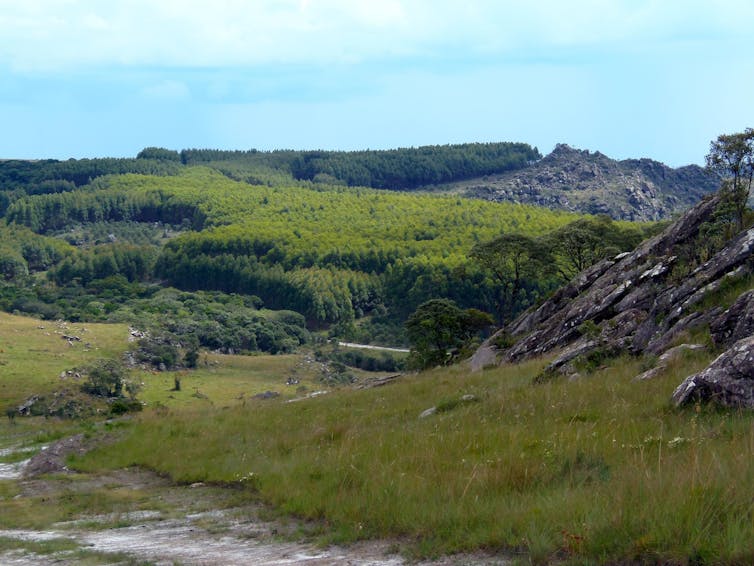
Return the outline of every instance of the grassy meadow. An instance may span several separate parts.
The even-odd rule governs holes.
[[[346,542],[372,538],[394,539],[406,555],[417,557],[480,550],[514,557],[525,563],[597,564],[602,563],[738,564],[754,562],[754,420],[749,413],[698,407],[679,411],[669,404],[670,395],[681,379],[705,366],[715,354],[690,352],[653,381],[635,382],[647,362],[624,357],[576,381],[556,380],[534,386],[532,382],[547,361],[542,360],[470,373],[463,365],[406,376],[386,386],[363,390],[341,386],[324,395],[288,402],[320,388],[318,367],[309,355],[225,356],[203,353],[197,371],[140,373],[145,411],[107,425],[22,417],[0,426],[1,446],[33,445],[83,429],[90,437],[106,432],[113,441],[71,462],[77,469],[97,475],[133,465],[152,469],[180,483],[202,482],[237,488],[230,491],[272,505],[279,514],[315,520],[323,542]],[[60,372],[92,358],[117,355],[128,347],[126,327],[109,325],[68,325],[65,334],[83,333],[91,348],[61,339],[53,323],[2,314],[2,371],[0,385],[4,402],[20,400],[28,392],[57,387]],[[0,482],[1,508],[9,512],[7,526],[42,527],[64,512],[42,513],[43,503],[15,500],[13,482]],[[109,495],[92,495],[92,511],[149,506],[149,499],[120,502],[117,489]],[[281,392],[276,399],[256,400],[252,395],[269,390]],[[77,497],[66,503],[86,509],[88,498]],[[181,391],[172,391],[176,375],[181,378]],[[300,379],[298,385],[284,385],[288,376]],[[418,415],[432,406],[437,412],[423,418]]]
[[[14,403],[19,404],[31,395],[50,392],[69,382],[60,378],[61,373],[86,364],[100,358],[110,358],[119,354],[127,348],[128,329],[126,325],[87,323],[71,323],[59,321],[44,321],[0,312],[0,407]],[[68,341],[63,336],[77,336],[81,341]]]
[[[251,401],[220,410],[208,404],[149,411],[136,418],[118,443],[96,451],[74,462],[80,469],[92,471],[137,465],[157,470],[180,482],[201,481],[243,486],[287,514],[321,521],[323,540],[345,542],[366,538],[396,537],[406,553],[420,556],[479,549],[519,556],[525,562],[598,563],[636,561],[643,563],[750,563],[754,558],[754,521],[750,494],[754,488],[754,422],[749,414],[701,408],[678,411],[669,405],[670,394],[682,378],[706,365],[711,354],[691,354],[651,382],[632,381],[642,371],[642,360],[622,359],[576,382],[556,381],[534,386],[530,384],[545,362],[539,361],[471,374],[462,366],[407,376],[397,383],[369,390],[341,389],[328,395],[286,404],[285,400]],[[437,407],[437,413],[421,419],[419,414],[429,407]]]

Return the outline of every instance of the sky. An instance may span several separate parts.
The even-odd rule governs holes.
[[[130,157],[145,147],[245,149],[379,149],[453,143],[508,141],[527,142],[546,154],[558,143],[601,152],[618,159],[648,157],[676,166],[703,162],[712,138],[754,126],[754,1],[741,0],[151,0],[0,0],[0,158]]]

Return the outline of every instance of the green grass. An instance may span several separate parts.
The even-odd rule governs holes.
[[[363,391],[346,390],[292,404],[276,401],[239,405],[220,412],[208,405],[165,414],[147,410],[121,442],[75,462],[85,471],[139,464],[168,474],[179,482],[206,481],[242,485],[287,514],[323,521],[327,540],[342,542],[375,537],[401,537],[416,556],[480,549],[524,553],[536,564],[559,559],[575,563],[622,561],[686,563],[737,563],[754,561],[754,515],[750,495],[754,490],[754,422],[748,413],[672,409],[668,400],[677,383],[707,363],[711,355],[694,353],[675,363],[657,380],[638,383],[631,379],[640,372],[641,360],[620,359],[610,368],[575,382],[556,380],[537,386],[530,384],[544,362],[504,367],[473,374],[460,367],[427,372],[386,387]],[[473,394],[479,401],[460,405],[419,420],[419,412],[465,395]]]
[[[284,380],[294,375],[309,392],[319,387],[317,365],[300,356],[202,356],[199,370],[181,373],[182,391],[172,392],[174,373],[144,373],[142,397],[148,404],[143,414],[103,427],[118,440],[72,462],[81,470],[95,472],[137,465],[156,470],[181,483],[201,481],[240,488],[226,491],[244,498],[255,497],[276,507],[278,514],[316,520],[326,543],[372,538],[397,538],[405,551],[417,557],[476,550],[520,554],[526,562],[609,563],[733,564],[754,562],[754,420],[750,413],[698,407],[680,411],[669,406],[670,394],[682,379],[705,366],[715,353],[689,352],[652,381],[632,381],[643,369],[641,359],[622,358],[575,382],[559,379],[532,385],[545,360],[469,373],[462,365],[405,377],[387,386],[369,390],[339,389],[326,395],[291,403],[284,402],[299,393]],[[85,352],[36,326],[51,324],[3,314],[3,359],[14,372],[2,374],[0,391],[30,391],[55,385],[58,373],[92,356],[115,355],[125,347],[124,327],[87,325],[89,341],[101,350]],[[53,494],[20,495],[15,482],[0,482],[0,523],[7,528],[39,528],[82,515],[154,508],[156,490],[131,491],[108,485],[84,490],[72,483]],[[95,435],[100,428],[92,424],[20,418],[1,426],[0,446],[33,446],[82,430]],[[259,401],[250,397],[268,389],[282,392],[279,399]],[[420,420],[419,413],[434,405],[438,413]],[[468,393],[474,401],[460,401]]]
[[[47,393],[63,385],[64,381],[59,378],[61,372],[83,365],[96,359],[112,357],[127,349],[128,332],[126,325],[83,323],[61,323],[11,315],[0,311],[0,406],[4,407],[10,404],[18,404],[33,394]],[[82,339],[69,345],[62,335],[77,336]]]

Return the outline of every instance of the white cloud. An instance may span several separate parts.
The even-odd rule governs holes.
[[[520,1],[485,0],[112,0],[105,2],[98,0],[0,0],[0,64],[24,71],[66,69],[97,66],[126,65],[134,66],[223,67],[288,63],[299,64],[324,64],[404,57],[444,57],[452,50],[454,54],[518,56],[531,50],[552,50],[574,47],[616,47],[691,38],[750,34],[750,22],[754,20],[754,4],[745,0],[720,0],[713,3],[700,0],[572,0],[543,0],[525,5]]]

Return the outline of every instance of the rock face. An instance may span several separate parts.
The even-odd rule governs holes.
[[[754,228],[741,232],[709,258],[688,273],[686,265],[688,250],[701,245],[700,227],[711,218],[720,200],[716,195],[705,199],[660,234],[642,244],[635,250],[601,262],[587,269],[536,309],[525,312],[509,325],[485,341],[471,359],[472,369],[478,369],[496,362],[515,362],[551,352],[560,352],[541,377],[563,374],[576,375],[579,361],[594,360],[624,352],[638,355],[647,353],[660,356],[661,363],[667,363],[671,355],[680,355],[681,349],[662,357],[691,330],[708,325],[716,347],[733,347],[704,372],[692,377],[679,389],[677,402],[681,403],[695,394],[729,404],[754,404],[754,290],[745,292],[726,310],[719,306],[705,306],[704,299],[731,282],[747,277],[754,271]],[[735,383],[728,386],[721,376],[727,372]],[[655,375],[649,372],[639,377],[645,379]],[[496,344],[511,344],[508,348],[498,348]]]
[[[695,165],[674,169],[650,159],[613,160],[601,153],[575,149],[560,143],[550,154],[524,169],[456,184],[469,196],[495,201],[516,202],[594,214],[607,214],[616,219],[635,220],[657,220],[666,218],[695,204],[702,197],[717,190],[720,179]]]
[[[673,400],[677,407],[697,400],[702,401],[713,401],[718,404],[730,407],[754,407],[754,336],[750,336],[737,342],[702,372],[688,377],[678,386],[673,395]]]

